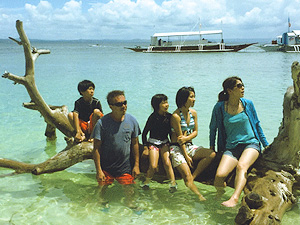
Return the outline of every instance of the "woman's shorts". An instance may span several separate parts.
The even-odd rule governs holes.
[[[240,158],[242,154],[245,149],[252,148],[256,150],[260,153],[261,153],[261,148],[259,144],[254,143],[252,144],[239,144],[233,149],[229,149],[227,150],[222,154],[227,155],[238,160],[240,159],[238,158]]]
[[[182,152],[181,147],[177,144],[171,144],[170,149],[170,155],[172,162],[172,164],[174,168],[182,164],[183,163],[187,163],[185,158]],[[187,153],[191,158],[202,148],[204,147],[200,146],[199,147],[190,143],[187,143],[186,145],[186,149]]]

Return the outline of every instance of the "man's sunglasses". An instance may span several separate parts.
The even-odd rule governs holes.
[[[122,107],[124,104],[126,107],[127,103],[127,100],[126,100],[122,102],[112,103],[111,104],[111,105],[119,107]]]

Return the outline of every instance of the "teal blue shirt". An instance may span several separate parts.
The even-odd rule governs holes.
[[[225,129],[227,136],[226,145],[226,149],[233,149],[239,144],[252,144],[254,143],[259,144],[258,140],[256,139],[250,123],[248,118],[244,111],[240,113],[235,115],[228,114],[230,113],[225,112],[224,117],[224,123]]]
[[[217,102],[213,110],[210,125],[210,146],[215,146],[216,137],[217,135],[217,141],[218,151],[222,151],[221,152],[226,150],[226,141],[227,137],[224,125],[224,112],[225,114],[224,105],[224,101],[220,101],[222,102]],[[263,132],[262,128],[261,128],[259,119],[258,119],[256,111],[252,101],[247,99],[241,98],[245,113],[249,119],[251,126],[252,129],[257,140],[265,147],[269,145]]]

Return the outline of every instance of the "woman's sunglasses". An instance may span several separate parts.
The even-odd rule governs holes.
[[[240,89],[240,88],[244,87],[244,84],[243,83],[239,83],[235,86]]]

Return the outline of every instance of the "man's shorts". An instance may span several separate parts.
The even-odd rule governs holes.
[[[174,144],[172,143],[170,147],[170,155],[172,162],[172,164],[174,168],[182,164],[183,163],[187,163],[185,158],[182,152],[181,148],[178,144]],[[187,153],[191,158],[202,148],[204,148],[201,146],[197,147],[199,146],[194,145],[191,143],[186,143],[186,149]]]
[[[248,148],[252,148],[256,150],[260,153],[261,153],[261,148],[259,144],[254,143],[252,144],[241,144],[237,145],[234,149],[228,149],[222,154],[227,155],[238,160],[241,156],[244,150]]]
[[[124,185],[135,184],[134,179],[134,177],[132,175],[128,174],[124,174],[120,176],[116,177],[111,176],[110,174],[105,171],[103,171],[105,175],[105,181],[98,181],[99,186],[110,185],[115,181],[113,180],[117,180],[121,185]]]

